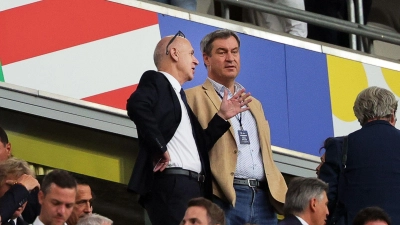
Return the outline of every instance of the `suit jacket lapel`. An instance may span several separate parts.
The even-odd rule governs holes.
[[[181,112],[182,114],[180,103],[175,91],[171,84],[167,78],[163,73],[159,72],[162,76],[164,80],[165,78],[165,82],[167,82],[168,86],[168,93],[159,93],[162,94],[167,94],[171,97],[174,110],[175,120],[176,122],[180,122],[181,118]],[[180,91],[179,89],[178,91]]]

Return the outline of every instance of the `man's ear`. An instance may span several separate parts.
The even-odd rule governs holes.
[[[397,119],[395,113],[396,112],[393,112],[390,117],[389,122],[391,125],[395,126],[397,121]]]
[[[170,50],[170,54],[169,54],[173,61],[179,61],[179,55],[177,50],[175,49],[177,48],[171,48]]]
[[[43,191],[40,190],[38,194],[38,200],[41,206],[43,204],[44,198],[45,197]]]
[[[312,212],[316,211],[317,199],[316,198],[312,198],[310,201],[310,209]]]
[[[7,143],[5,146],[7,153],[9,159],[12,155],[11,144],[11,143]]]
[[[203,53],[203,58],[204,64],[205,64],[208,69],[210,65],[209,59],[210,57],[205,53]]]

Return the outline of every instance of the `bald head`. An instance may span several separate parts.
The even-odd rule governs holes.
[[[173,37],[174,36],[169,36],[162,38],[158,43],[155,49],[153,57],[154,61],[155,64],[158,70],[162,70],[160,68],[163,63],[168,59],[170,58],[170,54],[166,55],[166,47]],[[168,47],[168,50],[171,51],[171,49],[179,49],[182,45],[184,43],[189,41],[183,37],[177,36],[173,41]]]
[[[178,82],[182,85],[184,83],[193,79],[195,71],[195,67],[198,65],[198,61],[194,55],[194,50],[190,42],[186,39],[180,36],[172,37],[174,36],[168,36],[161,39],[157,45],[154,54],[154,62],[156,66],[158,71],[166,72],[176,78]],[[168,48],[168,55],[167,52],[167,46]]]

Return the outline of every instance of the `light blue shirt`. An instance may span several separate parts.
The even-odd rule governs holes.
[[[235,177],[238,178],[252,179],[265,180],[265,175],[259,141],[257,126],[256,122],[250,110],[241,113],[230,119],[230,122],[233,128],[234,132],[235,141],[238,148],[238,152],[237,163],[235,173]],[[214,88],[220,97],[224,97],[224,90],[227,89],[228,93],[228,99],[232,98],[233,95],[245,87],[236,82],[235,83],[235,93],[232,94],[224,85],[220,84],[209,78],[208,78],[212,84]],[[239,119],[241,121],[243,129],[247,131],[249,136],[250,144],[240,144],[238,131],[241,130]]]

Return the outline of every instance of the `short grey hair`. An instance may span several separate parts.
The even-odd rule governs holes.
[[[393,93],[383,88],[373,86],[368,88],[367,88],[360,92],[357,97],[354,104],[353,109],[356,117],[362,126],[366,123],[371,119],[380,119],[389,118],[393,112],[395,114],[397,110],[398,102],[395,97]]]
[[[298,215],[304,212],[308,206],[309,202],[315,197],[319,202],[323,199],[324,193],[328,193],[328,184],[317,178],[309,178],[297,177],[292,179],[288,186],[288,190],[287,190],[285,203],[283,209],[285,215]]]
[[[219,39],[227,39],[232,36],[237,40],[239,48],[240,46],[240,41],[239,37],[234,31],[227,29],[219,29],[221,30],[217,30],[208,34],[201,40],[200,45],[200,49],[202,53],[208,55],[206,56],[211,56],[213,45],[214,40]]]
[[[113,224],[113,221],[106,217],[94,213],[94,214],[89,215],[82,218],[78,221],[77,225],[103,225],[103,223],[108,223]]]
[[[30,168],[27,162],[21,159],[16,158],[12,157],[0,163],[0,186],[4,183],[7,176],[10,175],[16,176],[18,178],[22,176],[23,174],[30,175],[34,177],[36,177],[34,173]]]

